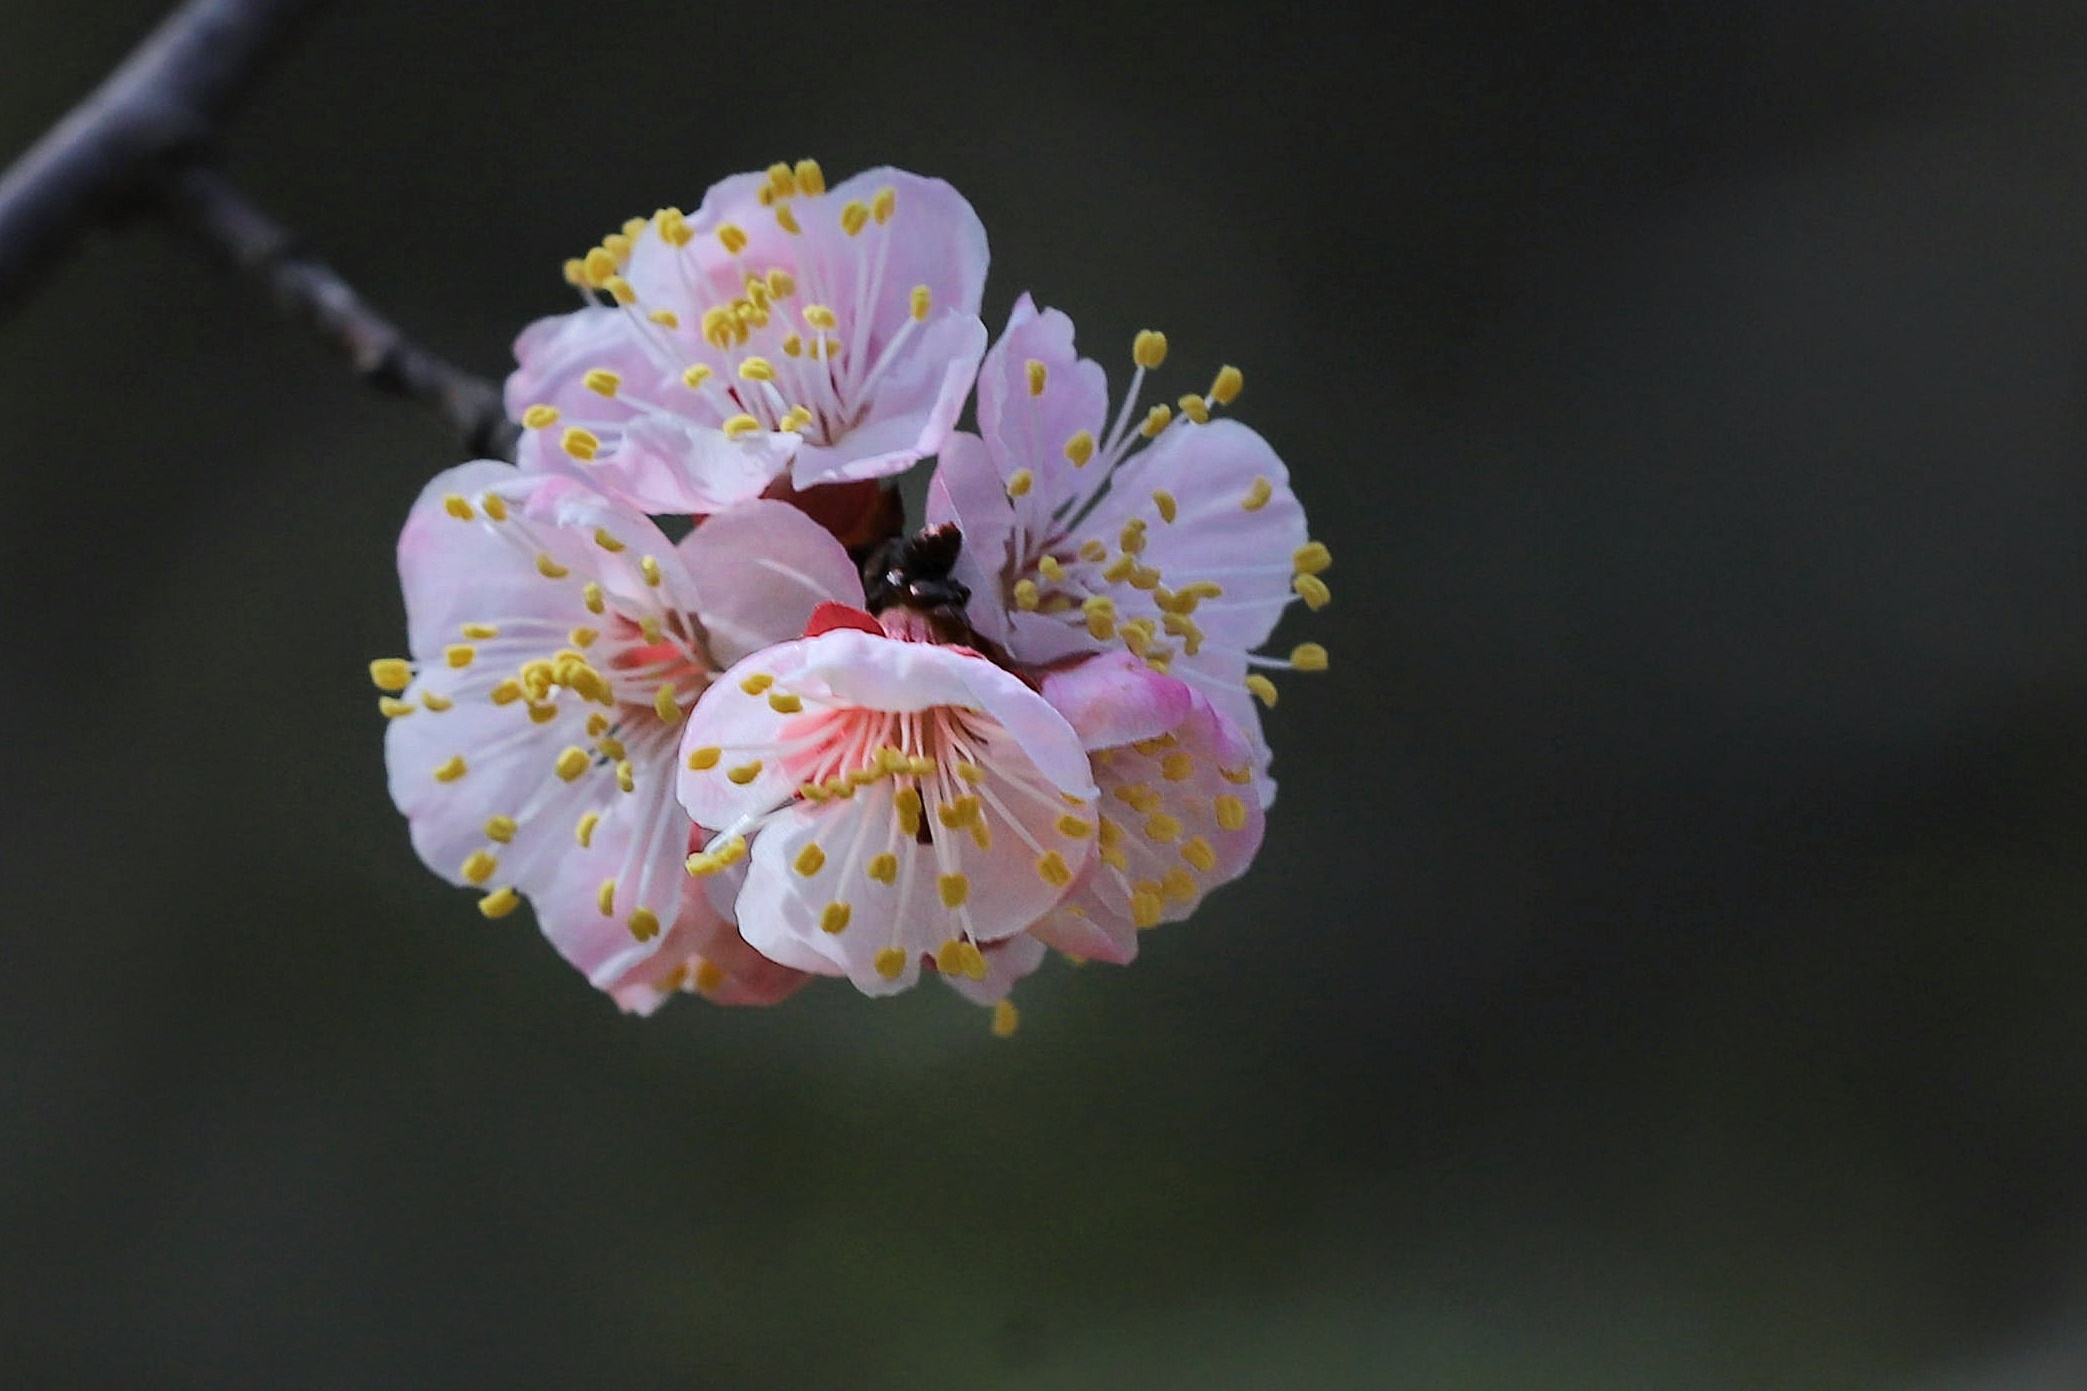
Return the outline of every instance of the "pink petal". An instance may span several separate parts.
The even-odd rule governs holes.
[[[711,652],[722,665],[736,662],[762,648],[797,637],[814,611],[827,602],[858,605],[864,600],[859,572],[837,540],[802,512],[782,502],[755,499],[710,515],[678,547],[699,596],[695,609],[711,639]]]

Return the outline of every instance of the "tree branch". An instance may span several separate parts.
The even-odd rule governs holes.
[[[475,454],[504,457],[512,450],[516,428],[506,420],[497,385],[459,369],[411,341],[325,264],[301,251],[291,233],[246,199],[210,160],[222,125],[263,69],[320,0],[186,0],[99,86],[0,176],[0,317],[29,297],[43,272],[93,226],[135,213],[156,214],[193,231],[266,289],[279,309],[335,347],[370,386],[432,406]]]
[[[94,92],[65,116],[0,177],[0,310],[12,307],[28,294],[35,275],[74,243],[86,227],[129,210],[151,196],[168,171],[203,151],[268,60],[289,38],[296,23],[316,7],[316,0],[188,0],[162,23]]]
[[[478,457],[509,457],[519,430],[506,416],[500,391],[487,380],[463,371],[413,342],[323,262],[301,251],[293,234],[244,197],[218,168],[194,163],[178,173],[167,198],[169,215],[204,239],[247,276],[265,288],[279,310],[317,335],[345,356],[358,378],[373,388],[430,405],[451,425],[467,449]]]

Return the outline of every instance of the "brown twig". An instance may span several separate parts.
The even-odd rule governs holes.
[[[31,295],[44,271],[94,226],[135,214],[157,214],[195,231],[269,291],[276,306],[335,347],[370,386],[433,406],[475,453],[500,455],[511,449],[515,431],[505,418],[497,388],[420,347],[369,306],[329,267],[298,250],[294,236],[246,199],[210,161],[222,125],[263,69],[319,0],[186,0],[99,86],[0,176],[0,315]]]

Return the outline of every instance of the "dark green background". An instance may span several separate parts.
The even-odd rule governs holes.
[[[455,455],[428,416],[361,393],[322,352],[158,227],[95,237],[0,334],[0,552],[6,812],[0,858],[0,1382],[40,1387],[1373,1388],[2071,1388],[2086,1382],[2087,1090],[2087,20],[2077,6],[1929,2],[1040,6],[340,3],[275,72],[228,143],[238,176],[362,288],[440,350],[496,375],[524,322],[570,304],[557,264],[621,221],[773,159],[817,155],[834,178],[880,161],[949,177],[992,232],[991,324],[1024,287],[1070,312],[1120,379],[1135,328],[1170,331],[1179,392],[1228,359],[1248,373],[1240,413],[1282,449],[1336,563],[1333,608],[1288,632],[1327,641],[1335,670],[1291,683],[1270,722],[1284,788],[1258,868],[1126,970],[1053,968],[1021,991],[1026,1027],[1008,1044],[946,990],[873,1004],[836,983],[764,1014],[678,1002],[649,1023],[619,1018],[516,917],[491,926],[416,864],[386,796],[368,660],[403,641],[390,546],[415,490]],[[158,5],[10,3],[0,10],[0,152],[19,149],[127,48]]]

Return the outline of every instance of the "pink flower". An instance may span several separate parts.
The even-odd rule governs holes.
[[[1137,931],[1188,917],[1209,891],[1243,874],[1261,844],[1265,814],[1253,790],[1253,748],[1232,721],[1220,714],[1205,695],[1178,679],[1157,673],[1124,652],[1081,659],[1044,677],[1042,695],[1072,723],[1089,749],[1099,790],[1097,863],[1068,896],[1030,930],[1033,937],[1072,956],[1125,964],[1135,957]]]
[[[687,713],[722,668],[773,641],[797,634],[820,602],[860,600],[860,580],[842,548],[815,523],[784,503],[752,500],[713,515],[675,546],[644,516],[569,479],[478,461],[438,475],[414,505],[398,545],[412,658],[374,662],[371,674],[384,691],[390,787],[424,862],[449,881],[482,889],[481,912],[500,918],[527,894],[545,933],[565,957],[626,1008],[650,1009],[666,991],[692,985],[721,1000],[780,999],[794,979],[754,957],[682,869],[694,828],[674,797],[674,763]]]
[[[745,939],[769,959],[801,970],[846,975],[866,994],[889,994],[913,985],[926,958],[947,977],[989,982],[997,958],[1007,981],[1042,955],[1032,947],[998,947],[1044,916],[1086,869],[1096,849],[1095,786],[1080,739],[1062,716],[1018,678],[968,650],[888,637],[868,615],[826,613],[806,638],[769,649],[739,663],[707,691],[688,722],[680,784],[681,802],[698,823],[717,832],[688,868],[703,879],[745,874],[734,905]]]
[[[795,488],[889,476],[940,450],[965,402],[987,337],[978,313],[987,261],[986,235],[969,205],[946,183],[887,168],[859,174],[829,192],[815,163],[728,178],[712,188],[692,219],[673,209],[632,221],[566,270],[591,307],[533,324],[515,343],[519,366],[506,385],[507,408],[526,426],[519,453],[523,468],[574,473],[650,512],[703,514],[760,494],[786,471]]]
[[[1318,608],[1330,597],[1320,573],[1332,562],[1324,546],[1308,540],[1304,516],[1279,458],[1254,430],[1209,414],[1238,395],[1242,377],[1233,367],[1222,369],[1208,392],[1134,414],[1145,374],[1165,360],[1165,338],[1153,332],[1138,335],[1131,388],[1111,421],[1105,375],[1098,364],[1075,354],[1072,321],[1056,310],[1039,311],[1025,294],[985,361],[978,382],[979,436],[956,433],[945,448],[929,496],[930,521],[956,521],[966,543],[956,574],[972,591],[970,621],[1021,666],[1038,666],[1078,655],[1124,650],[1193,687],[1244,734],[1252,746],[1257,798],[1264,806],[1274,795],[1254,695],[1272,705],[1276,691],[1263,668],[1323,669],[1325,649],[1307,642],[1284,660],[1254,655],[1291,602]]]

